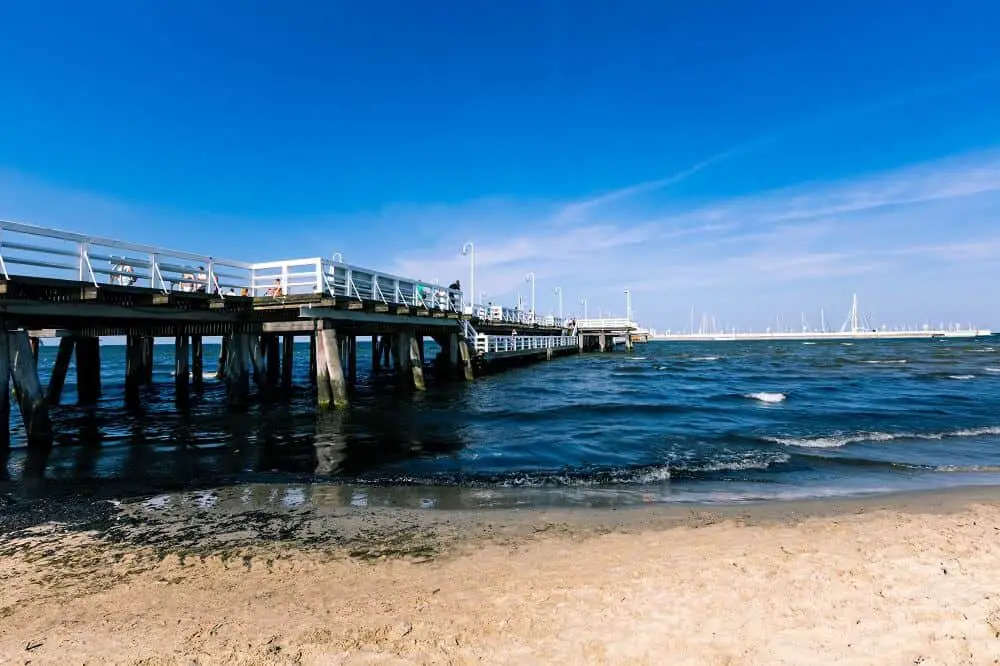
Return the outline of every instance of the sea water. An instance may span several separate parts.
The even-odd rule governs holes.
[[[154,503],[158,493],[269,484],[300,503],[329,495],[351,505],[410,503],[421,507],[544,504],[624,504],[642,502],[715,502],[839,496],[1000,483],[1000,339],[815,342],[649,343],[627,352],[566,357],[467,382],[434,383],[428,368],[429,391],[418,393],[399,388],[389,374],[371,375],[370,346],[359,344],[360,377],[349,410],[317,415],[308,374],[308,345],[296,345],[294,389],[256,398],[244,414],[227,410],[223,385],[213,378],[218,346],[206,345],[206,387],[182,410],[173,402],[173,346],[155,347],[154,385],[145,390],[139,412],[123,407],[124,347],[102,346],[104,392],[98,407],[78,407],[71,368],[62,406],[52,410],[56,442],[50,453],[27,451],[17,410],[11,419],[13,444],[0,490],[8,495],[83,492],[104,496],[149,496]],[[43,347],[39,362],[44,384],[54,360],[54,348]]]

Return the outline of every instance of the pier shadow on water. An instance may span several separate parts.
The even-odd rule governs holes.
[[[452,409],[468,387],[458,382],[437,384],[428,370],[429,391],[419,394],[399,388],[392,374],[360,374],[350,410],[318,412],[308,370],[308,347],[297,345],[293,387],[258,391],[246,412],[228,410],[224,388],[208,370],[201,391],[192,391],[189,404],[181,409],[174,403],[172,347],[157,346],[153,384],[144,390],[140,409],[126,408],[121,380],[124,360],[119,347],[103,347],[103,394],[97,406],[78,406],[72,369],[66,385],[62,406],[51,408],[55,436],[52,447],[27,448],[19,415],[11,414],[12,448],[0,462],[0,493],[25,499],[81,494],[96,498],[131,498],[166,492],[251,483],[325,482],[361,478],[376,468],[424,456],[432,457],[452,454],[465,446],[459,425],[434,417]],[[53,349],[43,347],[38,364],[44,378],[51,366]],[[358,370],[371,364],[361,353]],[[206,344],[206,358],[214,358],[212,347]]]

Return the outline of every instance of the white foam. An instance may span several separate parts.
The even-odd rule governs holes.
[[[836,448],[855,443],[885,442],[903,439],[916,440],[939,440],[950,438],[992,436],[1000,436],[1000,427],[993,426],[979,428],[961,429],[955,431],[939,433],[923,433],[901,432],[897,433],[865,432],[850,434],[836,433],[827,437],[805,438],[769,437],[765,439],[779,444],[804,448]]]
[[[968,350],[971,352],[976,353],[986,353],[993,352],[996,350],[992,347],[986,347],[984,348],[980,348]]]
[[[724,471],[736,471],[757,469],[761,470],[769,468],[772,464],[779,464],[787,462],[792,458],[787,454],[779,453],[781,454],[768,456],[762,458],[758,456],[748,457],[742,460],[736,460],[707,463],[703,465],[691,466],[686,466],[682,469],[686,471],[701,472]]]
[[[810,341],[806,341],[801,344],[805,345],[814,345],[817,343]]]
[[[906,359],[893,359],[889,360],[865,360],[861,362],[869,364],[883,365],[898,364],[905,364],[909,361]]]
[[[690,360],[697,361],[714,361],[719,360],[720,356],[703,356],[701,357],[694,357]]]
[[[987,372],[994,373],[1000,373],[1000,368],[992,367],[987,367],[983,369]]]
[[[638,361],[639,361],[647,360],[647,357],[643,356],[634,356],[630,357],[627,357],[627,360]]]
[[[996,473],[1000,472],[1000,466],[994,465],[971,465],[967,466],[955,465],[936,466],[935,471],[940,472],[949,472],[966,473],[979,472]]]
[[[967,380],[974,379],[976,375],[966,374],[964,375],[949,375],[949,378],[955,380]]]
[[[656,467],[635,475],[633,482],[641,484],[645,484],[669,481],[671,477],[668,465]]]
[[[854,346],[854,343],[848,342],[842,342],[841,345],[844,346]]]
[[[748,394],[743,397],[767,403],[778,403],[784,401],[787,397],[785,393],[769,392],[757,392],[755,393]]]

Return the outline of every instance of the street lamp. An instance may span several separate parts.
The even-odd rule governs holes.
[[[631,294],[630,289],[625,289],[624,292],[626,296],[626,321],[631,323]]]
[[[582,305],[584,310],[584,316],[583,318],[584,320],[588,319],[588,301],[586,297],[584,297],[581,302]]]
[[[563,320],[563,295],[561,287],[558,286],[554,288],[554,292],[558,295],[558,314],[560,322]]]
[[[473,242],[467,242],[463,245],[462,252],[462,256],[469,255],[470,257],[470,274],[469,305],[474,307],[475,289],[475,250]]]
[[[332,257],[332,261],[335,263],[343,263],[343,257],[342,253],[338,251],[334,253]]]
[[[531,308],[530,312],[532,323],[535,318],[535,308],[536,302],[535,298],[536,294],[535,283],[535,272],[529,272],[526,276],[526,281],[531,283]]]

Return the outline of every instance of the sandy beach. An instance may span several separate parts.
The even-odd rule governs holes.
[[[324,516],[233,517],[229,527],[196,525],[180,514],[151,521],[125,508],[112,510],[103,526],[81,528],[47,519],[8,521],[0,547],[0,664],[243,664],[530,663],[647,664],[1000,664],[1000,489],[984,489],[859,500],[769,504],[723,508],[653,507],[616,511],[508,511],[482,512],[347,510]]]

